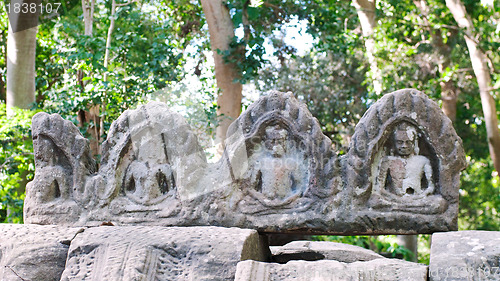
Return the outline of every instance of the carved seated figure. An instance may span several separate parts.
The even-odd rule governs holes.
[[[166,164],[158,164],[150,167],[148,164],[140,161],[133,161],[128,168],[125,179],[125,192],[134,199],[139,202],[145,204],[154,204],[161,199],[160,197],[173,189],[175,185],[170,165]]]
[[[262,153],[258,153],[256,159],[251,179],[253,183],[254,189],[260,192],[266,197],[272,199],[277,199],[281,200],[291,196],[297,194],[299,188],[302,184],[302,175],[299,163],[296,156],[295,159],[288,146],[288,132],[281,125],[277,124],[266,127],[265,132],[264,147]]]
[[[71,188],[71,183],[68,179],[72,179],[71,165],[66,157],[49,138],[43,135],[38,135],[34,140],[34,155],[36,160],[35,163],[37,174],[34,179],[29,185],[28,191],[32,193],[32,187],[35,186],[37,187],[35,198],[40,202],[50,202],[59,198],[68,196],[68,189]]]
[[[133,160],[129,164],[125,171],[123,188],[126,195],[137,203],[145,205],[157,204],[164,200],[166,194],[175,189],[175,181],[171,165],[170,165],[168,156],[163,148],[163,143],[154,136],[149,135],[148,133],[141,132],[132,139],[134,143],[132,147],[138,147],[129,151]],[[146,139],[146,142],[140,143]]]
[[[434,185],[432,175],[432,168],[430,160],[426,157],[419,154],[418,139],[418,135],[415,127],[406,123],[402,123],[398,125],[393,133],[393,148],[392,155],[386,156],[381,160],[380,172],[377,180],[379,184],[380,188],[401,196],[414,195],[431,195],[434,191]]]

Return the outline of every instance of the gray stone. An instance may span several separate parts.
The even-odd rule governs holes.
[[[82,228],[70,228],[59,226],[51,226],[8,224],[0,224],[0,280],[5,281],[33,280],[40,281],[48,281],[59,280],[64,269],[69,246],[71,240]]]
[[[432,235],[431,251],[429,272],[430,280],[469,280],[473,281],[486,280],[500,280],[500,231],[457,231],[459,232],[437,233]]]
[[[114,122],[102,147],[102,160],[98,172],[89,154],[88,143],[74,125],[58,116],[39,113],[33,119],[36,172],[34,180],[28,185],[25,203],[25,221],[31,223],[95,226],[106,220],[121,225],[195,226],[210,225],[256,229],[268,233],[337,234],[411,234],[455,230],[457,226],[459,174],[466,164],[460,138],[456,135],[451,122],[434,102],[418,91],[409,89],[387,94],[367,111],[356,127],[348,153],[340,158],[333,149],[331,142],[321,131],[321,126],[304,105],[290,93],[272,92],[252,104],[228,129],[223,157],[216,163],[208,163],[195,135],[181,116],[169,110],[165,104],[154,102],[125,112]]]
[[[347,280],[386,281],[394,280],[400,281],[404,280],[413,281],[423,281],[427,280],[428,267],[424,265],[393,259],[376,259],[371,261],[348,263],[344,263],[332,260],[308,261],[291,261],[285,264],[269,263],[258,262],[250,260],[239,262],[237,266],[235,281],[246,281],[263,280],[274,281],[289,280],[314,281],[312,280],[333,281]]]
[[[135,280],[234,280],[237,263],[242,260],[251,259],[265,261],[269,258],[269,250],[259,235],[255,230],[215,227],[168,227],[128,226],[105,226],[89,228],[75,238],[71,244],[65,268],[61,280],[114,280],[118,281]]]
[[[26,187],[26,196],[24,208],[26,223],[53,224],[67,224],[84,225],[79,219],[82,213],[83,207],[93,201],[91,190],[85,186],[86,179],[95,172],[95,163],[90,154],[89,141],[82,136],[76,126],[69,121],[63,119],[57,114],[38,113],[34,117],[32,123],[32,130],[35,164],[35,177]],[[31,219],[36,217],[36,220]]]
[[[350,263],[358,261],[367,261],[384,257],[370,250],[357,246],[340,243],[324,241],[294,241],[282,246],[278,246],[270,247],[273,257],[273,261],[280,263],[286,263],[291,260],[306,260],[310,261],[321,260],[335,260],[341,262]]]
[[[357,216],[361,223],[378,234],[378,229],[406,229],[406,235],[413,232],[426,233],[437,231],[457,230],[458,198],[458,188],[460,180],[460,172],[466,165],[461,139],[456,135],[451,121],[443,114],[438,105],[417,90],[407,89],[388,94],[371,106],[357,125],[350,146],[349,152],[345,159],[346,185],[350,187],[348,198],[358,211]]]

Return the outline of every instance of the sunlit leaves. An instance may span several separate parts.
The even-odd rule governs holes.
[[[14,109],[14,115],[6,117],[6,108],[5,103],[0,103],[0,222],[12,222],[17,223],[22,222],[22,211],[24,196],[23,188],[26,183],[33,178],[34,174],[33,147],[31,136],[31,118],[37,111]]]

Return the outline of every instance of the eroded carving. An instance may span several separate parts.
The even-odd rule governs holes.
[[[53,215],[66,216],[68,220],[78,221],[80,213],[84,205],[91,204],[92,198],[90,191],[85,188],[85,179],[95,171],[95,163],[90,154],[89,141],[82,136],[78,129],[71,122],[64,120],[57,114],[50,115],[45,113],[37,113],[33,119],[32,130],[36,171],[34,180],[28,184],[25,202],[25,215],[36,214],[40,223],[50,223]]]
[[[340,172],[336,156],[331,147],[331,141],[321,133],[320,125],[303,104],[296,100],[291,93],[284,94],[275,92],[267,95],[249,107],[229,128],[226,149],[227,162],[238,191],[232,197],[235,202],[233,210],[248,215],[247,219],[258,222],[258,218],[263,215],[290,214],[297,214],[294,219],[297,224],[304,224],[307,220],[332,210],[334,206],[340,199],[336,195],[339,191]],[[332,204],[322,209],[312,205],[319,200],[330,200]]]
[[[301,194],[304,190],[299,189],[305,185],[303,181],[307,179],[307,165],[300,163],[294,159],[292,155],[297,153],[291,151],[290,143],[288,138],[289,132],[277,124],[266,127],[265,134],[264,145],[260,147],[260,151],[256,152],[251,160],[252,172],[251,179],[254,189],[269,198],[284,199],[288,197]]]
[[[262,97],[252,105],[229,127],[223,156],[218,163],[208,164],[194,134],[185,120],[162,103],[153,102],[133,110],[127,110],[114,122],[102,147],[101,167],[96,171],[89,153],[88,144],[74,125],[56,115],[38,114],[33,119],[36,172],[35,179],[28,187],[24,220],[29,223],[81,225],[97,225],[104,221],[112,221],[117,224],[140,224],[170,226],[210,225],[252,228],[265,232],[308,232],[338,234],[358,234],[426,233],[456,229],[459,174],[466,164],[460,138],[456,134],[450,121],[435,103],[416,90],[403,90],[386,95],[367,111],[356,127],[348,153],[338,158],[330,140],[322,134],[320,125],[303,104],[290,93],[272,92]]]
[[[275,206],[287,204],[303,195],[307,188],[309,179],[308,162],[305,158],[305,153],[301,153],[295,146],[295,142],[290,138],[290,134],[286,128],[280,123],[276,123],[263,126],[263,133],[262,140],[252,149],[248,162],[249,169],[246,176],[250,181],[250,187],[248,191],[252,196],[267,206]]]
[[[390,150],[388,154],[382,158],[380,162],[374,164],[379,166],[374,189],[379,192],[388,192],[400,196],[416,196],[429,195],[433,193],[435,188],[433,176],[433,171],[430,160],[425,156],[419,154],[420,150],[418,142],[419,139],[417,129],[412,125],[406,122],[402,122],[395,127],[392,135],[392,139]]]

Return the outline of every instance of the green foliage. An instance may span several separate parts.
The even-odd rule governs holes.
[[[0,201],[0,221],[18,223],[22,222],[23,214],[23,208],[24,190],[26,183],[32,179],[34,174],[33,145],[31,135],[31,118],[37,111],[14,109],[12,116],[6,116],[6,107],[4,103],[0,103]]]
[[[305,12],[305,18],[308,22],[308,32],[314,37],[319,39],[315,45],[319,52],[332,52],[336,54],[342,54],[348,56],[354,56],[364,44],[360,39],[359,25],[359,21],[356,15],[356,11],[349,1],[340,1],[336,0],[330,1],[314,1],[308,1]]]
[[[6,55],[7,43],[8,22],[7,13],[3,11],[5,11],[4,2],[0,0],[0,58],[0,101],[4,101],[6,97],[5,98],[6,72],[6,65],[7,63],[5,53]]]
[[[39,76],[43,81],[36,86],[46,94],[41,105],[45,111],[56,112],[75,122],[77,112],[86,110],[95,105],[99,105],[105,133],[112,122],[126,109],[133,108],[143,101],[151,94],[180,79],[182,59],[179,42],[171,31],[171,19],[143,12],[135,3],[118,8],[115,17],[115,26],[111,41],[109,65],[105,67],[106,38],[110,20],[108,7],[102,4],[98,8],[107,12],[95,14],[95,18],[94,37],[86,36],[74,30],[82,30],[81,22],[68,17],[60,19],[49,32],[53,38],[51,44],[45,44],[46,52],[42,52],[40,57],[46,69],[54,70],[50,74],[46,72]],[[81,132],[86,133],[88,128],[83,127]],[[90,122],[87,126],[94,126]]]
[[[256,85],[260,91],[276,90],[293,92],[298,98],[307,104],[308,108],[321,124],[323,133],[331,138],[341,154],[346,150],[347,142],[345,136],[352,135],[355,126],[366,109],[366,89],[361,83],[364,73],[360,71],[359,56],[350,56],[339,54],[324,55],[314,51],[303,56],[296,56],[284,61],[281,65],[268,64],[262,69]]]
[[[494,169],[490,159],[484,160],[474,160],[468,156],[468,167],[462,174],[462,178],[460,191],[459,228],[463,230],[483,230],[498,231],[500,228],[500,186],[498,174]]]
[[[284,0],[258,1],[256,5],[250,1],[242,0],[231,0],[226,3],[232,17],[233,24],[236,30],[241,29],[243,32],[243,36],[235,36],[230,43],[229,49],[224,51],[216,50],[222,54],[226,62],[234,64],[239,71],[241,77],[238,82],[245,84],[258,76],[259,69],[267,62],[266,55],[266,50],[264,46],[267,38],[272,38],[274,33],[278,31],[295,17],[303,18],[304,14],[304,10],[301,4],[297,2]]]
[[[428,235],[418,235],[418,244],[417,242],[418,248],[418,262],[420,263],[429,265],[430,261],[430,257],[431,239],[431,235],[426,234]]]

